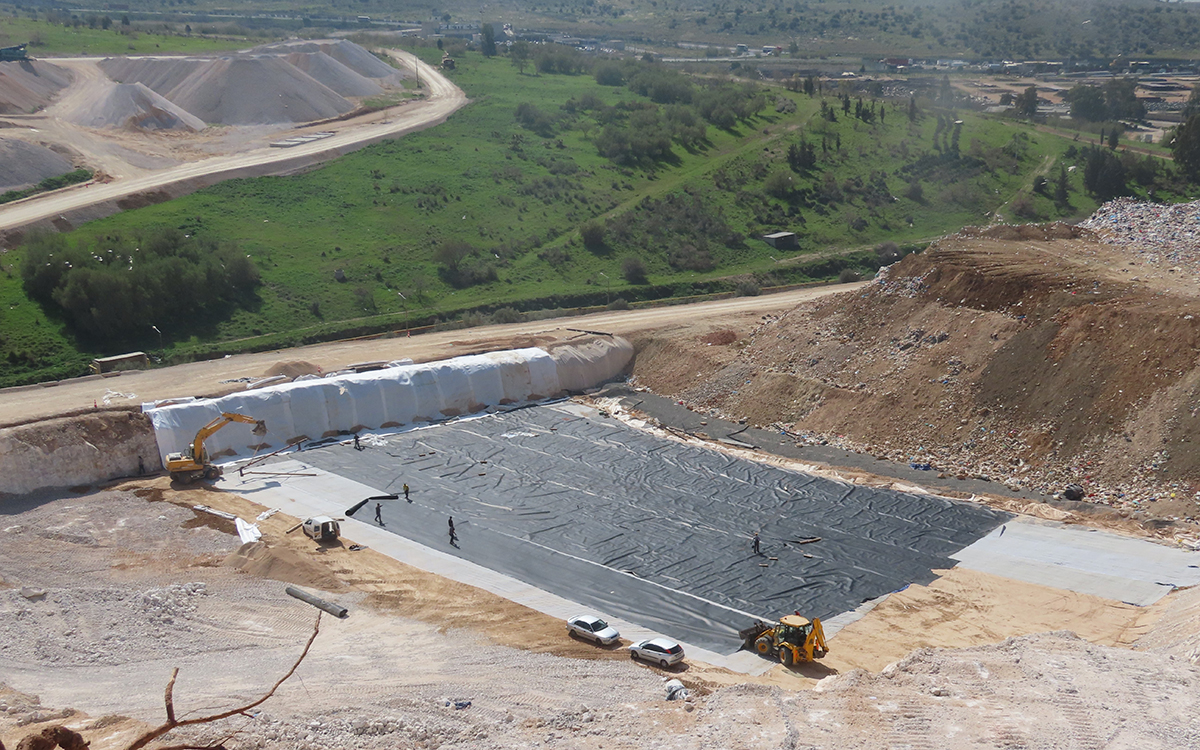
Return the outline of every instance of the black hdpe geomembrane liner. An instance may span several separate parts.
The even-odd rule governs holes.
[[[537,407],[441,425],[388,438],[388,446],[357,451],[343,444],[304,452],[296,458],[385,492],[395,492],[406,482],[412,490],[412,504],[401,499],[385,503],[383,516],[388,530],[509,575],[560,596],[694,644],[728,654],[740,645],[735,633],[757,615],[774,617],[793,612],[828,618],[911,583],[927,584],[936,577],[931,571],[955,566],[949,556],[1001,525],[1009,515],[969,503],[840,483],[663,439],[611,419],[579,417],[555,407]],[[460,549],[449,547],[447,516],[454,515]],[[761,555],[752,553],[751,536],[760,533]],[[345,498],[348,507],[362,498]]]

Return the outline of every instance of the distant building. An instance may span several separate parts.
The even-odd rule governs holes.
[[[782,231],[762,236],[762,239],[774,248],[779,249],[786,249],[798,247],[797,235],[793,232]]]

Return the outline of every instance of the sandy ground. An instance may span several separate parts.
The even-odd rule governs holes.
[[[850,289],[856,285],[836,285],[795,290],[783,293],[667,307],[597,313],[586,316],[427,334],[409,338],[369,339],[316,345],[286,350],[238,355],[218,360],[186,364],[158,370],[130,372],[114,378],[95,378],[64,381],[52,388],[34,386],[0,390],[0,426],[90,407],[104,400],[109,391],[134,394],[135,398],[109,398],[112,405],[138,403],[172,397],[210,394],[231,388],[220,381],[260,376],[282,361],[308,361],[329,373],[352,363],[405,358],[422,361],[493,350],[545,344],[579,335],[570,329],[583,329],[624,335],[642,329],[703,331],[735,324],[753,324],[761,315],[781,312],[803,301]]]
[[[314,610],[282,594],[283,582],[302,585],[352,609],[344,622],[325,617],[310,657],[257,718],[174,735],[173,742],[209,740],[237,730],[228,748],[541,747],[842,747],[1128,747],[1194,747],[1200,669],[1172,654],[1187,645],[1170,636],[1151,654],[1122,649],[1152,629],[1164,611],[1175,611],[1171,633],[1195,628],[1197,612],[1179,606],[1178,594],[1146,610],[968,571],[951,571],[933,584],[900,591],[832,639],[827,659],[794,671],[778,666],[758,679],[695,663],[665,671],[631,663],[620,648],[600,649],[567,637],[562,623],[480,590],[417,570],[369,550],[350,551],[351,538],[323,548],[290,529],[296,520],[279,513],[261,522],[264,542],[242,549],[230,522],[190,509],[199,502],[251,518],[264,509],[236,495],[200,489],[176,491],[163,478],[125,483],[91,494],[26,499],[6,507],[0,575],[0,683],[0,736],[7,744],[54,721],[83,731],[95,750],[118,747],[162,716],[162,690],[172,667],[181,667],[176,706],[191,715],[255,697],[296,658],[314,623]],[[678,677],[693,690],[690,706],[664,702],[664,679]],[[445,702],[470,700],[471,708],[456,711]],[[1025,634],[1074,629],[1085,641],[1066,634]],[[46,594],[27,599],[21,588],[36,587]]]
[[[215,134],[195,137],[179,134],[151,134],[82,128],[55,116],[55,112],[73,110],[88,99],[90,90],[104,76],[96,64],[103,58],[77,58],[54,61],[71,71],[75,80],[43,115],[4,116],[15,127],[5,128],[5,137],[20,137],[39,142],[60,142],[80,153],[82,161],[112,179],[102,183],[89,183],[0,206],[0,232],[12,230],[90,206],[114,201],[139,193],[162,190],[186,184],[194,188],[228,178],[272,174],[328,159],[377,141],[399,136],[440,122],[467,102],[464,94],[437,71],[406,52],[390,51],[391,55],[419,73],[428,95],[425,99],[356,118],[292,129],[262,128],[215,129]],[[334,136],[291,148],[268,148],[269,140],[321,130],[335,130]],[[206,149],[215,149],[219,155],[208,153]]]

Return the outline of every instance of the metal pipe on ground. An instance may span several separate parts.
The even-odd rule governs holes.
[[[291,596],[329,613],[341,619],[347,618],[348,614],[347,608],[331,603],[297,588],[292,586],[287,586],[284,591]]]

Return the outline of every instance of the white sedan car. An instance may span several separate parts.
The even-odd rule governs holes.
[[[630,652],[631,658],[641,659],[648,662],[655,663],[664,668],[677,664],[684,659],[684,650],[680,644],[667,638],[658,637],[641,641],[630,646]]]
[[[617,642],[620,637],[619,632],[602,619],[591,615],[578,615],[567,620],[568,633],[573,633],[587,640],[591,640],[600,645],[610,645]]]

